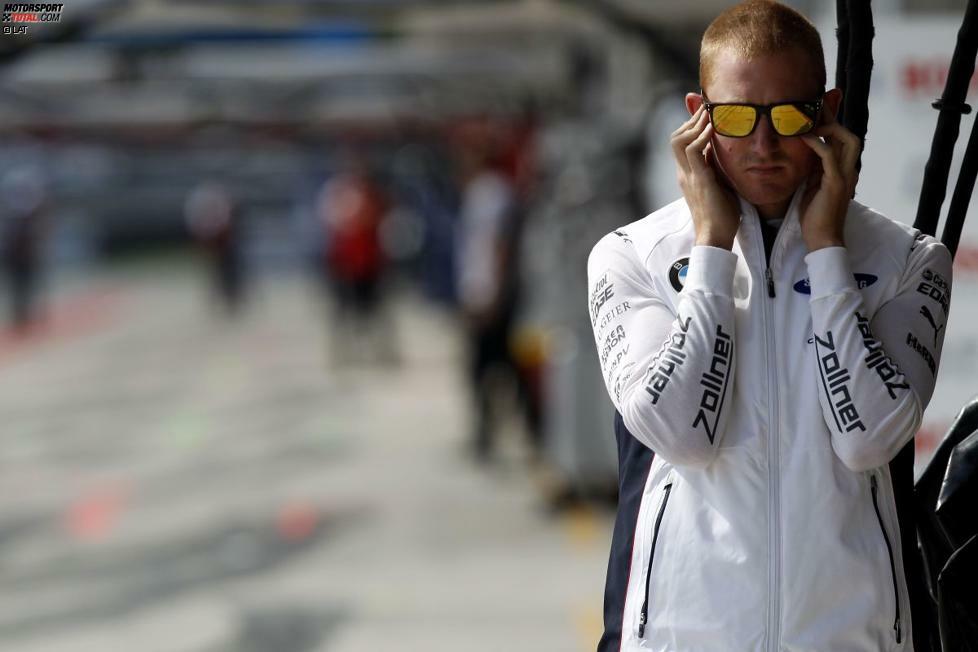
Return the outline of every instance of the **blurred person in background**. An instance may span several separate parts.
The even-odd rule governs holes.
[[[456,250],[457,295],[469,343],[469,371],[474,409],[474,422],[471,443],[473,455],[480,461],[488,461],[493,451],[502,386],[521,388],[521,375],[510,347],[518,299],[517,248],[521,215],[519,198],[511,178],[504,170],[503,146],[494,136],[477,125],[464,135],[460,153],[463,180]]]
[[[32,168],[18,168],[7,173],[0,184],[0,207],[2,222],[2,248],[3,268],[10,294],[10,304],[9,319],[12,326],[20,333],[29,326],[36,317],[36,297],[40,281],[42,241],[45,228],[46,188],[40,171]]]
[[[237,313],[244,299],[244,274],[240,216],[236,205],[228,189],[218,182],[208,181],[195,188],[188,196],[185,207],[186,220],[192,236],[205,252],[212,270],[214,291],[219,301],[229,314]]]
[[[331,330],[332,350],[336,360],[345,364],[360,347],[367,349],[359,356],[370,353],[375,360],[390,364],[399,361],[393,324],[383,306],[384,283],[388,265],[381,241],[381,226],[389,210],[388,197],[369,169],[365,154],[361,152],[348,152],[343,155],[341,170],[326,182],[318,199],[318,215],[324,231],[323,267],[334,302],[336,319]]]
[[[611,232],[594,247],[588,262],[590,313],[607,390],[617,410],[621,500],[613,539],[605,595],[605,631],[598,650],[725,650],[743,652],[769,650],[873,652],[923,650],[930,618],[923,604],[913,516],[912,440],[933,392],[949,306],[952,259],[942,243],[854,201],[860,140],[835,120],[842,91],[827,90],[822,44],[813,24],[792,9],[768,0],[752,0],[726,10],[704,32],[700,53],[700,92],[685,96],[690,119],[673,132],[672,145],[683,197],[641,220]]]

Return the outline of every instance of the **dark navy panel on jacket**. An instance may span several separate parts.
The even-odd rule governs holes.
[[[627,429],[620,414],[616,412],[614,422],[615,437],[617,441],[619,474],[619,497],[606,581],[604,601],[604,633],[598,644],[597,652],[619,652],[621,642],[623,613],[637,520],[644,488],[654,455],[652,451],[636,439]]]
[[[915,443],[912,439],[889,464],[895,505],[897,510],[905,578],[910,600],[910,608],[913,633],[913,644],[915,652],[931,652],[940,648],[937,632],[936,616],[928,604],[927,588],[921,554],[918,548],[914,487],[914,476]]]

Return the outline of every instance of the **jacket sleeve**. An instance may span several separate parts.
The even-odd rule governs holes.
[[[933,392],[943,344],[951,290],[951,258],[947,248],[930,236],[919,236],[909,254],[908,262],[894,297],[881,306],[874,315],[868,315],[851,271],[845,247],[824,248],[806,255],[812,291],[810,305],[814,331],[814,349],[817,360],[819,395],[823,416],[831,433],[833,449],[842,462],[853,471],[864,471],[889,463],[916,433]]]
[[[692,248],[688,271],[678,305],[678,315],[658,296],[651,277],[638,260],[632,244],[611,233],[596,245],[588,260],[589,310],[604,379],[610,396],[629,430],[643,443],[671,464],[704,467],[712,461],[720,444],[729,414],[736,359],[732,289],[736,255],[727,250],[702,246]]]

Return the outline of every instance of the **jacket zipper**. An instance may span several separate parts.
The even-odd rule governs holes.
[[[878,523],[884,539],[887,549],[891,573],[895,603],[895,617],[893,626],[895,633],[897,643],[901,643],[901,630],[900,599],[896,575],[896,570],[892,547],[890,540],[883,522],[878,502],[878,485],[876,475],[871,475],[871,490],[874,509],[877,517]]]
[[[649,596],[651,577],[651,572],[661,523],[664,513],[672,488],[672,483],[665,484],[663,499],[655,521],[649,557],[649,562],[646,575],[645,584],[644,599],[639,622],[638,635],[640,638],[644,637],[645,628],[648,618]]]
[[[778,650],[780,635],[780,585],[781,565],[780,504],[779,397],[776,346],[776,329],[774,325],[773,302],[762,300],[764,321],[765,337],[767,343],[768,395],[769,408],[768,413],[770,427],[768,435],[769,457],[769,541],[772,567],[769,579],[769,633],[768,650]],[[766,249],[760,215],[755,212],[757,231],[760,249],[760,258],[763,263],[768,297],[774,299],[776,295],[772,268],[787,226],[783,223],[774,239],[769,257]]]

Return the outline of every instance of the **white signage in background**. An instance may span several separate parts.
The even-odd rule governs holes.
[[[910,224],[914,222],[925,166],[929,156],[939,113],[930,104],[942,95],[961,19],[954,15],[914,16],[879,16],[875,17],[874,63],[869,104],[869,118],[862,170],[857,191],[857,199],[890,217]],[[973,196],[956,258],[952,305],[937,386],[917,439],[917,472],[921,471],[958,411],[967,401],[978,394],[978,198]],[[975,117],[973,113],[962,118],[938,234],[943,230],[943,222]],[[820,29],[826,54],[829,85],[833,86],[837,46],[833,23]],[[968,99],[978,110],[978,78],[972,77]]]

